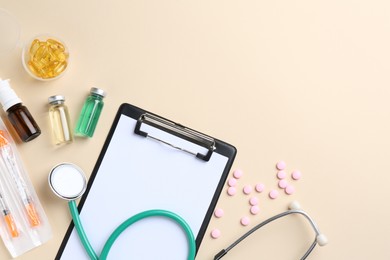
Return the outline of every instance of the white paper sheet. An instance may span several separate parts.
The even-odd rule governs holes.
[[[130,217],[142,211],[153,209],[162,209],[172,211],[184,218],[191,228],[196,238],[220,179],[229,158],[214,152],[210,161],[206,162],[192,155],[144,137],[134,134],[136,120],[122,114],[100,167],[81,213],[81,221],[93,247],[99,255],[108,237],[117,226]],[[183,231],[175,222],[161,217],[156,217],[140,221],[124,231],[112,248],[107,259],[168,260],[183,260],[187,258],[188,250],[187,240]],[[65,260],[84,259],[89,259],[79,240],[77,232],[73,230],[61,258]],[[172,142],[176,145],[198,150],[202,152],[203,148],[144,124],[142,130],[152,135],[161,137]]]

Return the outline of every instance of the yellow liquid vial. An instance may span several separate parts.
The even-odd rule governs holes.
[[[73,139],[70,123],[69,114],[68,110],[64,103],[65,99],[63,96],[57,95],[49,97],[49,101],[50,105],[49,113],[51,124],[53,140],[55,144],[72,143]]]

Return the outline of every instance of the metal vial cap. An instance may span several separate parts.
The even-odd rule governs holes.
[[[65,101],[65,97],[61,95],[53,95],[55,96],[51,96],[48,98],[48,102],[51,104],[57,104]]]
[[[106,96],[106,92],[104,90],[94,87],[92,87],[90,91],[91,95],[92,94],[98,95],[104,98]]]

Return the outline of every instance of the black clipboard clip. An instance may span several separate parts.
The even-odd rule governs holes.
[[[150,138],[179,150],[195,155],[196,157],[205,161],[209,161],[213,152],[216,148],[214,139],[201,133],[185,127],[181,125],[154,115],[148,114],[150,113],[146,113],[141,115],[137,121],[134,132],[139,135]],[[208,151],[206,154],[198,153],[190,151],[181,147],[179,147],[171,143],[150,135],[140,129],[143,123],[152,126],[176,136],[206,148]]]

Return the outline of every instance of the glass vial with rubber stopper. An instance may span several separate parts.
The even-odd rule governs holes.
[[[104,105],[103,99],[106,95],[105,91],[98,88],[92,87],[90,91],[90,95],[86,99],[76,125],[75,132],[76,136],[88,137],[92,137],[96,128],[100,115]]]
[[[60,95],[55,95],[48,98],[48,101],[50,105],[49,111],[49,115],[51,123],[52,133],[53,139],[55,144],[60,145],[58,144],[70,143],[73,141],[72,130],[70,126],[69,114],[67,106],[64,104],[65,100],[65,97]]]
[[[8,80],[0,80],[0,102],[3,107],[4,111],[8,112],[8,118],[13,127],[20,138],[23,142],[27,142],[33,140],[41,134],[41,131],[39,127],[29,111],[26,106],[23,105],[21,99],[17,96],[15,92],[11,87]]]

